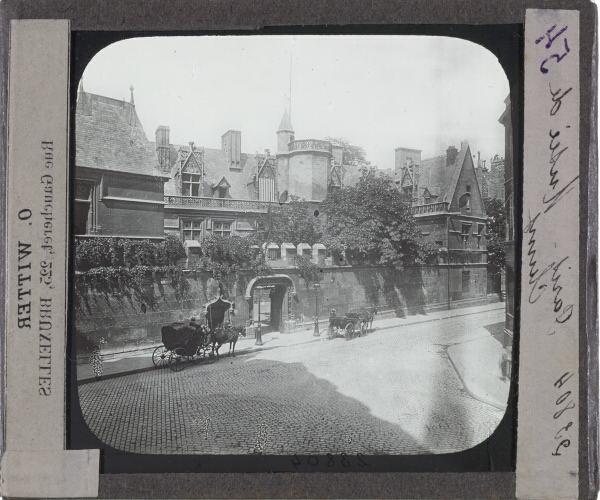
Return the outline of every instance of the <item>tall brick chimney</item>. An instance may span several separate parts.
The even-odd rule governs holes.
[[[449,146],[446,151],[446,155],[447,159],[446,164],[448,166],[454,165],[455,162],[458,154],[458,150],[453,146]]]
[[[225,151],[228,164],[230,169],[241,169],[241,131],[230,130],[221,136],[222,142],[222,150]]]
[[[161,125],[156,129],[155,136],[155,144],[159,165],[163,172],[168,172],[171,166],[170,157],[170,127]]]

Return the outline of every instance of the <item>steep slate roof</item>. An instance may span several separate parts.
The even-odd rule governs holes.
[[[75,124],[76,144],[76,166],[125,173],[163,177],[166,175],[160,172],[153,144],[148,141],[135,110],[135,106],[131,103],[84,92],[81,90],[78,98]]]
[[[419,191],[417,195],[420,201],[423,195],[425,188],[433,195],[438,197],[436,201],[444,201],[451,202],[458,182],[462,166],[469,151],[469,145],[467,141],[463,141],[460,149],[453,164],[448,166],[446,163],[447,156],[445,155],[421,160],[418,170],[418,187]]]
[[[278,129],[278,132],[283,131],[294,132],[291,122],[291,119],[289,114],[287,108],[286,108]]]
[[[255,199],[254,191],[247,186],[249,177],[252,171],[255,167],[254,155],[250,155],[242,152],[240,160],[241,165],[241,169],[230,169],[226,156],[226,152],[220,149],[200,148],[196,146],[195,151],[203,151],[202,157],[204,162],[205,182],[208,187],[216,186],[224,177],[230,185],[229,190],[229,197],[235,199]],[[177,165],[178,150],[181,150],[185,154],[189,155],[190,148],[189,145],[175,145],[171,144],[171,174],[172,180],[165,184],[165,195],[178,195],[178,190],[175,179],[179,179],[178,174],[179,165]],[[206,192],[202,195],[211,197],[212,193]],[[150,143],[153,149],[155,143]]]

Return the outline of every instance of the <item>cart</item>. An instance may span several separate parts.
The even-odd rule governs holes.
[[[332,314],[329,319],[328,334],[328,339],[333,339],[339,336],[343,336],[348,340],[357,336],[362,336],[366,331],[366,326],[359,312],[348,312],[344,317],[337,317],[334,310]]]
[[[172,370],[177,372],[183,370],[189,362],[205,360],[210,363],[214,362],[214,357],[211,346],[207,328],[203,325],[196,323],[193,319],[188,322],[178,322],[163,326],[161,332],[163,344],[155,349],[152,355],[153,364],[157,367],[161,367],[166,365]]]

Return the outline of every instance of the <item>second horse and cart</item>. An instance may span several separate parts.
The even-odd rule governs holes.
[[[190,321],[172,323],[161,328],[162,344],[153,351],[152,360],[156,367],[167,366],[174,371],[182,371],[188,363],[205,361],[211,363],[219,359],[219,348],[226,343],[230,344],[229,356],[234,356],[235,345],[240,335],[245,336],[245,331],[243,327],[236,327],[231,324],[229,316],[232,303],[219,297],[205,305],[205,323],[197,322],[193,317]]]
[[[348,311],[344,316],[338,317],[335,310],[332,310],[329,320],[328,333],[328,338],[331,339],[342,336],[348,340],[357,336],[360,337],[366,335],[368,328],[372,328],[374,316],[378,311],[374,308],[369,309],[363,308]]]

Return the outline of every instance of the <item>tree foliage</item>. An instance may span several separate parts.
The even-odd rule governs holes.
[[[326,137],[325,140],[341,145],[343,149],[343,164],[348,165],[365,165],[367,166],[371,164],[366,158],[366,154],[363,148],[359,146],[355,146],[351,144],[348,140],[342,138],[338,138]]]
[[[324,208],[327,214],[327,224],[323,243],[330,249],[339,252],[344,252],[349,261],[358,260],[367,263],[389,265],[401,270],[407,265],[416,263],[425,264],[437,256],[437,247],[425,241],[420,234],[416,223],[410,212],[410,202],[398,191],[389,177],[369,170],[360,179],[356,185],[340,189],[330,193],[324,202]]]
[[[492,198],[485,198],[484,203],[487,216],[487,238],[488,266],[488,273],[492,275],[499,275],[505,267],[506,261],[505,248],[506,224],[506,209],[503,201]]]
[[[322,270],[319,266],[315,264],[309,259],[303,256],[295,255],[295,264],[299,271],[299,273],[305,284],[308,290],[312,284],[317,283],[323,280],[323,274]]]
[[[283,243],[290,243],[297,245],[300,243],[307,243],[311,245],[321,242],[323,235],[323,218],[319,209],[304,201],[294,200],[289,203],[281,204],[273,207],[270,214],[266,215],[264,219],[265,223],[265,230],[260,233],[260,239],[267,242],[267,239],[280,245]],[[269,235],[269,227],[272,228]]]
[[[213,234],[201,242],[201,256],[197,265],[198,270],[209,272],[219,285],[221,295],[228,293],[239,279],[241,270],[251,270],[258,276],[269,274],[270,269],[265,261],[263,252],[256,248],[257,239],[253,238],[234,235],[230,236],[222,236]]]

